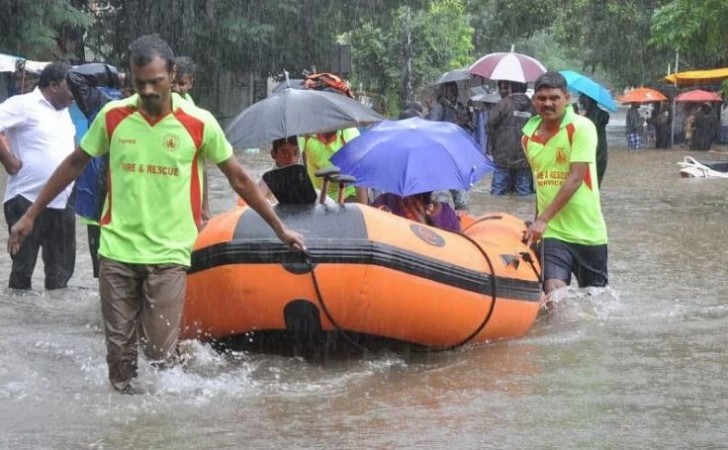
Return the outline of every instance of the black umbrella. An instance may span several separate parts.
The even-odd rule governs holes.
[[[435,85],[443,84],[447,82],[454,82],[468,80],[472,78],[472,76],[465,67],[464,69],[457,69],[449,71],[443,74],[432,84]]]
[[[333,131],[346,128],[378,122],[385,118],[353,99],[340,94],[322,91],[287,89],[280,93],[272,96],[258,102],[245,109],[232,120],[226,128],[227,138],[235,148],[244,148],[257,147],[277,139],[295,135],[309,134]]]

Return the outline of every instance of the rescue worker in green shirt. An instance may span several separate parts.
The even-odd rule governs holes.
[[[534,106],[538,115],[530,119],[523,128],[523,147],[533,171],[537,197],[537,213],[535,219],[526,231],[525,238],[530,242],[541,242],[543,249],[542,267],[545,294],[570,285],[572,273],[576,276],[579,287],[595,286],[602,287],[608,284],[607,255],[607,231],[600,204],[600,193],[597,179],[596,156],[598,138],[595,126],[589,119],[576,114],[572,108],[565,78],[559,72],[546,72],[536,80],[534,88]]]
[[[218,166],[234,189],[268,224],[283,243],[299,250],[306,250],[302,236],[286,227],[260,192],[257,184],[235,158],[230,145],[213,115],[172,93],[171,86],[175,75],[172,49],[155,34],[137,38],[129,47],[132,81],[137,94],[125,99],[107,103],[99,113],[81,143],[59,166],[40,193],[37,199],[11,229],[8,245],[10,253],[16,253],[33,228],[34,220],[49,202],[78,176],[92,157],[109,154],[109,187],[101,219],[99,291],[105,332],[110,382],[113,388],[123,393],[133,393],[132,382],[137,375],[138,344],[148,359],[161,368],[174,363],[186,286],[186,271],[190,265],[191,251],[202,223],[200,154]]]

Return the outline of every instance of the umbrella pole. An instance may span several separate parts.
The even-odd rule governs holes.
[[[334,166],[330,166],[319,170],[315,172],[315,176],[323,179],[321,192],[319,199],[319,203],[324,204],[326,199],[328,187],[329,183],[332,181],[334,177],[340,173],[340,169]]]
[[[319,203],[323,205],[326,201],[327,192],[328,188],[329,181],[328,178],[324,178],[323,183],[322,181],[322,186],[319,198]]]
[[[673,99],[671,103],[671,128],[670,145],[671,149],[674,145],[675,129],[675,114],[676,104],[675,97],[673,97]]]
[[[345,188],[349,183],[353,183],[356,181],[355,177],[348,175],[336,175],[332,177],[332,181],[338,183],[338,203],[343,204],[345,199],[344,198],[344,194]]]

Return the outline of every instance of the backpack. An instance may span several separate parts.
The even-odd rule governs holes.
[[[354,95],[346,82],[336,75],[329,73],[321,72],[323,73],[315,73],[307,76],[303,83],[305,89],[309,89],[327,91],[334,91],[345,95],[353,99]]]

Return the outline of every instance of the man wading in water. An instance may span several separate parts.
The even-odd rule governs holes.
[[[108,153],[110,180],[101,226],[99,289],[105,330],[110,381],[114,388],[124,393],[132,393],[131,384],[137,373],[137,335],[146,357],[162,367],[174,362],[191,252],[201,221],[201,168],[198,164],[199,154],[217,164],[237,194],[269,224],[281,241],[298,250],[305,250],[302,236],[286,228],[262,195],[255,182],[233,156],[232,148],[213,116],[170,92],[174,73],[173,54],[167,43],[155,35],[139,37],[130,46],[130,64],[133,83],[137,94],[125,99],[108,103],[99,113],[78,148],[61,163],[28,211],[12,228],[8,244],[10,253],[16,253],[32,229],[34,220],[47,204],[79,175],[91,158]]]
[[[570,285],[572,272],[576,275],[579,287],[595,286],[602,287],[607,285],[607,231],[600,205],[600,194],[597,179],[596,154],[598,137],[594,124],[587,118],[577,115],[569,104],[569,96],[564,77],[557,72],[545,72],[535,82],[534,107],[539,115],[530,119],[524,127],[523,147],[534,174],[537,197],[537,214],[533,223],[528,227],[525,237],[529,242],[537,242],[542,239],[544,291],[547,295],[556,289]]]

